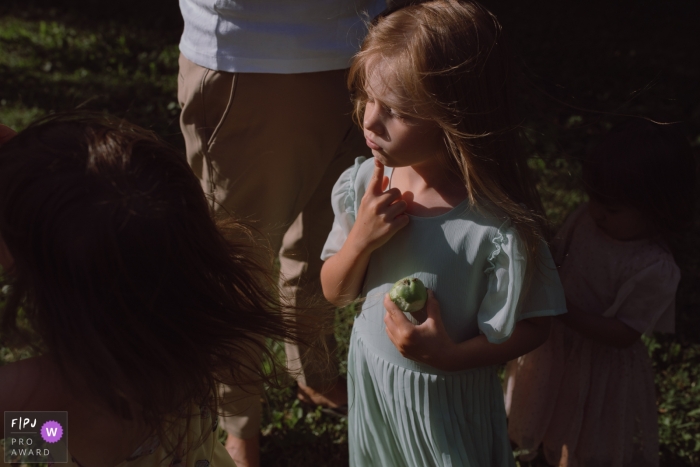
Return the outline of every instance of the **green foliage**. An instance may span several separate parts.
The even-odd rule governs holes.
[[[667,336],[654,338],[645,340],[654,364],[656,385],[659,393],[659,434],[662,441],[661,454],[664,465],[700,465],[700,364],[700,345],[680,342]]]
[[[308,465],[346,465],[348,457],[347,438],[347,418],[325,412],[319,407],[311,407],[300,402],[296,397],[296,383],[286,374],[281,388],[266,387],[265,392],[263,411],[261,451],[263,465],[291,466]],[[354,304],[337,311],[335,323],[335,333],[338,346],[334,357],[340,362],[339,371],[342,377],[347,373],[347,357],[350,331],[356,314]],[[270,344],[280,361],[284,361],[284,350],[282,344],[275,342]]]
[[[147,128],[151,128],[181,145],[181,138],[178,132],[179,107],[176,96],[178,51],[175,36],[106,19],[98,24],[56,9],[33,9],[30,4],[11,15],[0,16],[0,73],[3,77],[0,92],[0,121],[19,130],[38,117],[54,111],[82,108],[98,111],[106,111],[126,118]]]

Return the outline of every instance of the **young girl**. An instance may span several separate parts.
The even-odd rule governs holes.
[[[513,466],[514,458],[507,436],[505,413],[496,365],[535,348],[548,337],[549,316],[565,312],[563,294],[549,251],[542,239],[543,215],[520,148],[510,91],[511,73],[498,22],[489,12],[475,2],[443,0],[408,6],[377,19],[350,69],[349,84],[373,159],[358,162],[337,181],[332,198],[336,219],[322,255],[325,260],[321,277],[325,297],[340,306],[362,295],[362,309],[352,329],[348,367],[350,464],[358,466]],[[407,276],[420,278],[430,290],[426,321],[414,326],[385,295],[396,281]]]
[[[245,385],[258,368],[245,368],[246,352],[262,343],[261,337],[300,341],[304,336],[293,321],[287,321],[274,294],[274,283],[257,248],[251,247],[244,227],[233,222],[216,226],[198,181],[180,154],[142,129],[103,117],[79,115],[53,116],[26,129],[0,147],[0,262],[11,287],[2,316],[3,345],[30,337],[42,355],[0,367],[0,410],[22,411],[41,410],[68,411],[68,448],[76,464],[86,467],[114,466],[126,462],[131,466],[225,467],[234,465],[216,435],[216,386],[221,381]],[[27,337],[27,323],[34,333]]]
[[[591,200],[569,216],[554,243],[555,261],[559,264],[569,312],[555,320],[549,340],[543,346],[508,365],[507,398],[510,437],[523,451],[523,459],[534,459],[541,443],[547,461],[552,465],[567,466],[645,467],[658,465],[658,434],[656,397],[650,358],[639,336],[652,331],[669,332],[674,331],[674,298],[680,274],[666,241],[689,225],[693,209],[694,162],[689,145],[670,128],[639,119],[609,134],[584,162],[584,181]]]

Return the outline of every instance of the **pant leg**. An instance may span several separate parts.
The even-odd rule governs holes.
[[[182,110],[180,118],[181,129],[184,137],[188,162],[200,181],[204,191],[212,200],[212,206],[216,208],[213,193],[215,189],[213,167],[208,158],[209,147],[232,103],[235,80],[234,74],[220,73],[198,66],[181,55],[179,61],[178,98]],[[221,426],[230,434],[245,439],[255,436],[259,431],[262,412],[261,400],[262,386],[257,383],[243,386],[231,386],[222,384],[219,389],[221,420]],[[251,351],[251,360],[257,361],[252,366],[259,363],[261,355]]]
[[[230,214],[253,224],[267,236],[274,251],[279,250],[285,232],[312,197],[352,126],[350,119],[351,105],[345,85],[345,70],[301,74],[223,73],[201,68],[181,56],[181,74],[187,67],[196,69],[197,84],[184,83],[182,94],[195,94],[180,101],[184,103],[181,120],[190,165],[199,177],[206,192],[212,194],[217,209],[226,209]]]
[[[274,252],[279,250],[286,230],[314,197],[322,183],[330,184],[324,202],[328,215],[332,217],[330,205],[330,188],[342,170],[352,164],[352,156],[329,172],[332,162],[344,154],[341,149],[353,127],[350,117],[351,107],[346,88],[344,70],[287,75],[223,73],[199,67],[181,55],[178,96],[182,107],[181,126],[186,143],[188,161],[212,200],[214,207],[246,221],[258,228]],[[318,258],[322,246],[331,224],[321,228],[314,219],[318,214],[311,212],[302,219],[308,219],[306,230],[315,232],[313,247],[301,246],[294,249],[309,252],[308,258]],[[244,428],[232,427],[233,432],[252,436],[259,429],[259,417],[255,428],[248,429],[252,419]],[[314,272],[304,266],[298,267],[300,277],[313,275],[318,280],[319,265]],[[300,245],[307,241],[304,234],[298,241],[292,234],[290,243]],[[260,406],[259,398],[249,397],[248,402]]]
[[[320,280],[320,272],[323,262],[320,258],[321,252],[333,224],[333,214],[330,201],[332,187],[344,170],[353,165],[355,158],[361,156],[371,157],[371,152],[367,146],[361,130],[351,123],[348,115],[349,129],[341,144],[337,149],[333,159],[316,190],[302,212],[285,234],[280,255],[281,274],[280,279],[280,289],[287,297],[291,297],[294,304],[302,305],[322,296]],[[285,343],[288,367],[298,381],[321,392],[331,387],[337,379],[338,373],[336,352],[336,342],[333,331],[334,315],[334,307],[329,306],[327,333],[321,337],[330,353],[330,358],[294,344]]]

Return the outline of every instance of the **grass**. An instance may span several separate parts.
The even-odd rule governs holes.
[[[522,108],[531,162],[548,215],[556,226],[585,198],[579,183],[580,157],[606,130],[629,114],[644,115],[666,121],[681,121],[696,151],[700,145],[700,63],[697,58],[697,19],[700,5],[692,0],[669,0],[562,2],[547,0],[534,4],[512,0],[484,1],[501,18],[524,72]],[[139,4],[134,0],[107,3],[88,0],[4,0],[0,5],[0,121],[18,129],[44,114],[78,107],[115,114],[151,129],[182,148],[176,96],[178,44],[181,25],[175,2],[160,0]],[[646,339],[654,364],[658,397],[662,466],[699,466],[700,459],[700,210],[694,231],[683,240],[680,261],[683,277],[677,296],[677,334]],[[279,388],[266,391],[262,445],[263,466],[347,466],[347,421],[301,405],[295,398],[294,384],[290,379]],[[338,359],[343,363],[354,312],[351,308],[338,313]],[[0,346],[0,363],[23,357],[22,353]]]
[[[263,410],[261,449],[261,463],[266,466],[296,466],[305,465],[332,466],[347,465],[348,459],[347,434],[347,418],[342,418],[324,413],[318,408],[311,408],[300,403],[296,398],[296,383],[289,377],[284,388],[266,388]],[[348,339],[355,315],[355,310],[353,306],[337,311],[335,332],[338,345],[336,353],[339,361],[340,374],[347,374],[346,359],[348,348]],[[283,361],[283,345],[275,344],[274,349]]]
[[[9,9],[11,13],[2,15],[0,33],[0,74],[3,78],[0,93],[0,118],[5,124],[20,129],[36,118],[53,111],[80,108],[116,114],[157,132],[176,144],[182,145],[178,122],[179,108],[176,97],[177,77],[177,34],[125,24],[117,20],[105,19],[95,23],[78,11],[71,11],[50,7],[20,7],[11,3],[0,6],[0,11]]]

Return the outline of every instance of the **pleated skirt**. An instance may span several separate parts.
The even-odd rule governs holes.
[[[495,367],[486,367],[458,373],[434,374],[411,370],[382,357],[353,330],[351,338],[348,363],[349,421],[350,465],[359,467],[424,466],[515,467],[514,459],[507,434],[506,418],[501,387]]]
[[[658,419],[653,371],[647,350],[641,341],[625,349],[618,349],[587,339],[555,319],[547,342],[532,352],[508,364],[506,374],[506,403],[509,408],[510,438],[518,445],[522,460],[530,460],[536,456],[541,444],[548,464],[563,467],[655,467],[659,465]]]

